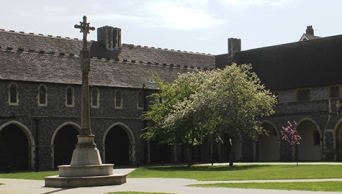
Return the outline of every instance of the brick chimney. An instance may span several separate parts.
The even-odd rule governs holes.
[[[97,40],[102,43],[105,47],[107,51],[112,51],[121,49],[121,30],[120,28],[116,28],[109,26],[105,26],[97,29]]]
[[[228,41],[228,58],[233,58],[235,54],[235,53],[241,51],[241,39],[233,38],[229,38]]]
[[[314,35],[314,31],[312,25],[308,26],[307,25],[306,34],[313,35]]]

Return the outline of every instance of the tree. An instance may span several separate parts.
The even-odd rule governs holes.
[[[282,139],[288,142],[291,146],[295,145],[296,146],[300,144],[300,140],[302,139],[300,135],[298,134],[297,129],[297,124],[294,120],[293,123],[293,124],[289,121],[288,120],[288,125],[284,127],[283,125],[282,128],[281,132],[282,136]],[[296,159],[297,161],[297,167],[298,165],[298,161],[297,150],[295,146]]]
[[[182,144],[186,146],[188,155],[188,166],[192,165],[192,152],[193,146],[201,144],[204,137],[208,135],[208,131],[204,131],[199,116],[195,114],[190,114],[184,115],[180,118],[177,110],[183,110],[184,108],[191,107],[189,99],[191,95],[195,93],[199,88],[201,84],[203,84],[206,72],[191,72],[193,73],[180,74],[178,78],[171,84],[164,81],[157,77],[155,78],[160,86],[160,91],[149,96],[155,99],[153,104],[151,106],[149,111],[142,115],[145,120],[153,121],[144,130],[142,137],[148,140],[154,140],[160,143],[173,144]]]
[[[159,93],[154,95],[154,97],[163,97],[168,99],[160,103],[157,100],[153,105],[151,111],[145,114],[144,118],[154,121],[155,126],[149,126],[147,131],[144,135],[145,138],[156,138],[171,143],[184,143],[189,148],[188,163],[191,166],[191,150],[194,145],[201,144],[204,137],[210,134],[215,135],[217,140],[222,142],[222,135],[228,134],[231,139],[230,165],[233,165],[234,150],[236,145],[236,141],[242,132],[247,132],[252,138],[256,139],[259,135],[267,132],[260,127],[258,118],[265,116],[270,116],[273,112],[273,107],[276,101],[275,97],[261,84],[259,79],[255,73],[251,72],[251,65],[239,65],[233,64],[224,68],[206,72],[191,73],[180,75],[171,85],[161,82],[161,89]]]
[[[205,110],[210,111],[209,118],[210,122],[214,128],[214,132],[218,135],[218,139],[222,141],[222,135],[227,134],[230,138],[230,142],[223,142],[231,144],[230,157],[229,165],[232,166],[234,158],[237,139],[241,136],[242,133],[247,133],[252,139],[256,140],[259,135],[267,133],[260,125],[259,119],[264,116],[268,116],[274,113],[273,108],[276,102],[276,99],[274,95],[262,85],[260,80],[252,70],[252,65],[240,65],[232,64],[224,69],[213,71],[211,77],[202,85],[203,89],[201,93],[197,93],[199,96],[193,99],[198,99],[199,101],[195,101],[194,104],[206,107]]]

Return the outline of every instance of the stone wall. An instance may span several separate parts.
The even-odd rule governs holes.
[[[67,123],[71,123],[79,127],[80,119],[80,102],[81,90],[80,85],[67,85],[48,83],[45,84],[47,88],[47,106],[38,106],[38,88],[42,83],[26,82],[14,82],[18,85],[19,101],[18,105],[8,105],[8,88],[11,81],[2,81],[0,84],[0,100],[0,115],[2,119],[0,121],[0,126],[13,122],[22,124],[21,128],[28,128],[27,136],[31,136],[32,140],[31,144],[32,156],[30,160],[31,168],[34,168],[35,153],[36,147],[36,135],[38,134],[39,156],[39,165],[40,169],[49,169],[53,167],[53,135],[59,127]],[[103,153],[105,133],[110,127],[118,123],[125,126],[133,135],[135,150],[134,161],[130,161],[133,165],[137,161],[144,161],[144,147],[145,141],[140,138],[141,130],[144,126],[140,117],[143,111],[143,109],[137,107],[138,93],[141,89],[120,89],[122,93],[123,105],[122,109],[115,109],[114,102],[115,90],[119,88],[101,87],[96,86],[100,93],[100,104],[99,108],[91,108],[91,125],[92,131],[95,136],[95,141],[102,157]],[[67,86],[73,86],[75,93],[75,103],[74,107],[66,107],[65,102],[65,94]],[[16,118],[7,118],[14,114]],[[36,119],[38,124],[36,127]],[[36,131],[38,127],[38,133]]]

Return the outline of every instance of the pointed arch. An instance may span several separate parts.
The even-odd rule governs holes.
[[[67,122],[63,123],[57,127],[52,136],[50,144],[51,144],[51,151],[52,159],[51,168],[55,168],[59,162],[60,160],[64,161],[64,159],[55,158],[57,157],[59,157],[55,155],[61,153],[56,153],[56,149],[58,146],[56,148],[55,142],[56,144],[56,140],[60,131],[66,129],[67,127],[71,127],[77,131],[77,134],[81,133],[80,132],[81,127],[77,123],[71,122]],[[68,152],[71,152],[75,149],[67,145],[64,146],[67,146]],[[77,142],[77,136],[74,140],[75,146]],[[72,131],[70,132],[74,135],[76,135],[76,133]],[[71,142],[65,142],[68,143],[73,143]],[[71,160],[71,156],[70,154],[70,158]],[[72,151],[70,150],[71,148],[72,150]],[[70,159],[69,163],[71,161]],[[70,138],[72,138],[71,136]]]
[[[266,120],[261,122],[260,126],[263,126],[268,133],[268,135],[263,135],[259,136],[258,141],[258,151],[257,149],[258,156],[258,160],[261,161],[278,161],[280,157],[280,147],[279,143],[280,137],[279,132],[273,123],[269,121]]]
[[[111,131],[116,129],[121,128],[127,136],[129,142],[128,155],[128,159],[130,164],[134,164],[136,163],[135,152],[136,141],[134,135],[134,134],[130,128],[126,125],[125,124],[120,122],[116,122],[108,127],[105,132],[103,136],[102,145],[103,151],[103,155],[104,161],[108,162],[108,160],[109,156],[106,160],[106,144],[110,143],[105,141],[109,141],[110,140],[106,137],[110,138],[109,135]],[[108,149],[107,147],[107,151],[108,153]]]
[[[30,169],[34,169],[34,162],[35,154],[34,156],[35,150],[35,142],[32,134],[30,130],[25,125],[20,122],[13,120],[5,123],[0,126],[0,132],[5,128],[10,126],[13,125],[17,127],[22,130],[22,131],[26,137],[26,138],[28,142],[28,161],[29,167]]]
[[[298,133],[301,137],[302,138],[299,145],[298,146],[298,160],[301,161],[318,161],[322,160],[322,136],[321,131],[319,126],[315,121],[310,118],[304,118],[297,122],[297,129]]]
[[[335,160],[338,161],[342,161],[342,119],[340,119],[336,124],[334,128],[333,134],[334,138],[334,149],[336,150],[335,155]]]

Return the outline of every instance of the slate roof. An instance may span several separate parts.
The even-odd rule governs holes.
[[[45,54],[34,52],[16,51],[0,50],[0,79],[5,80],[26,81],[50,83],[73,84],[81,84],[81,75],[79,59],[78,57],[65,55]],[[168,66],[139,63],[132,63],[121,61],[91,58],[90,84],[92,85],[113,87],[132,88],[141,88],[144,83],[148,89],[157,89],[158,85],[150,81],[153,79],[152,75],[158,75],[166,81],[171,81],[177,77],[178,73],[183,73],[195,70],[194,69]]]
[[[240,64],[248,63],[252,64],[254,70],[266,87],[272,90],[283,90],[299,88],[313,87],[330,86],[328,85],[342,84],[342,78],[341,74],[342,70],[342,35],[328,37],[312,40],[261,48],[238,52],[233,58],[233,62]]]
[[[121,51],[107,52],[99,42],[91,41],[89,43],[91,54],[91,85],[97,85],[115,87],[141,88],[143,83],[148,88],[157,89],[156,84],[150,83],[153,74],[157,74],[167,81],[171,81],[177,77],[178,73],[193,71],[197,69],[211,69],[215,68],[215,56],[204,54],[185,52],[155,48],[144,47],[128,44],[123,44]],[[0,79],[23,81],[44,82],[70,84],[81,84],[81,73],[78,55],[82,46],[82,41],[77,39],[64,38],[40,35],[11,32],[0,30]]]

